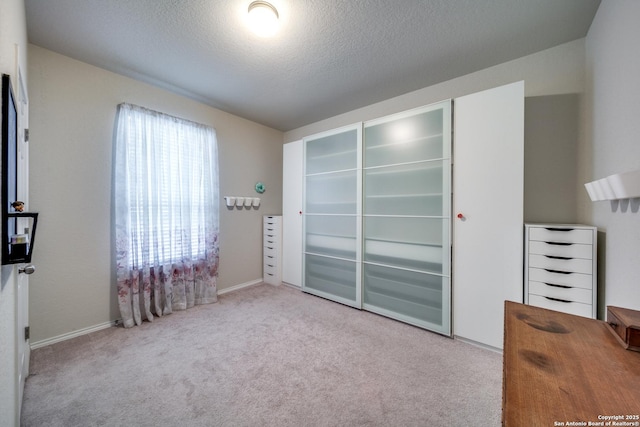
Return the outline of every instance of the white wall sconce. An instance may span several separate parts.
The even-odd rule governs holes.
[[[640,197],[640,170],[616,174],[594,181],[585,184],[585,187],[592,201],[614,200],[636,198]]]

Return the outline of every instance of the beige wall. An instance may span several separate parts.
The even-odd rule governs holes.
[[[525,137],[524,156],[525,160],[524,177],[524,221],[532,223],[574,223],[578,222],[576,189],[581,190],[577,185],[577,161],[580,118],[580,95],[576,94],[528,97],[525,101]]]
[[[31,280],[31,319],[32,344],[107,324],[119,317],[113,273],[111,200],[112,194],[112,141],[117,103],[128,102],[209,125],[216,129],[219,149],[220,189],[220,263],[219,290],[262,279],[262,215],[281,213],[282,159],[282,133],[155,87],[77,61],[30,44],[29,61],[31,109],[30,155],[31,210],[41,212],[33,261],[38,270]],[[263,181],[267,186],[259,210],[229,210],[224,206],[222,195],[255,196],[254,184]]]
[[[640,170],[640,57],[638,53],[640,2],[633,0],[602,1],[586,39],[586,96],[585,115],[587,122],[581,148],[579,185],[616,173]],[[620,306],[640,310],[640,302],[640,198],[614,203],[606,201],[591,202],[582,191],[579,206],[582,221],[599,226],[599,257],[600,315],[604,315],[606,305]]]

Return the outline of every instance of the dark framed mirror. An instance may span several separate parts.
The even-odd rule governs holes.
[[[16,100],[9,75],[2,74],[2,108],[0,113],[2,127],[1,131],[2,143],[1,178],[2,182],[0,195],[2,208],[2,235],[1,248],[2,264],[13,264],[25,262],[30,262],[37,221],[37,214],[23,212],[24,206],[17,198],[18,138],[18,113]]]
[[[12,203],[16,201],[17,191],[17,107],[9,75],[2,74],[2,106],[1,115],[2,129],[1,133],[2,137],[2,184],[1,188],[2,220],[3,227],[2,234],[2,264],[8,264],[11,254],[11,250],[9,243],[12,236],[16,235],[16,219],[9,219],[9,213],[13,211]]]

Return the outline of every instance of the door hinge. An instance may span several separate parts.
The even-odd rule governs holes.
[[[30,327],[28,326],[26,326],[24,332],[25,337],[25,341],[29,340],[30,338]]]

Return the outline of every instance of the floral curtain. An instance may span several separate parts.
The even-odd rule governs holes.
[[[155,314],[160,316],[201,304],[214,303],[217,299],[216,285],[219,261],[218,171],[216,134],[213,128],[129,104],[120,104],[118,108],[116,123],[114,177],[116,269],[118,300],[124,326],[131,327],[145,319],[152,321]]]

